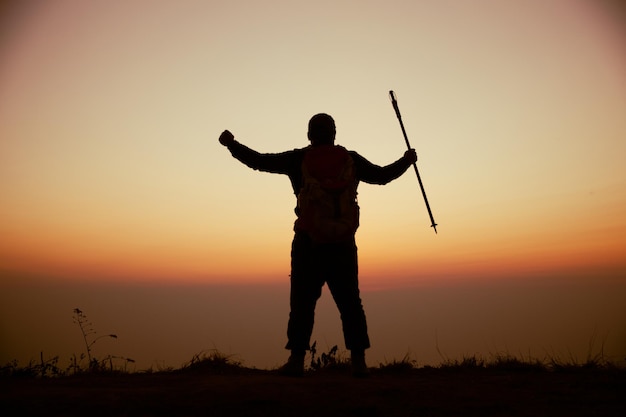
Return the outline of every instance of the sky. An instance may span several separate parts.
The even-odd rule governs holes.
[[[211,346],[241,355],[255,366],[271,366],[281,359],[288,305],[289,253],[296,202],[287,177],[256,172],[235,161],[216,139],[227,128],[237,140],[261,152],[277,152],[307,146],[306,125],[311,115],[325,111],[337,120],[337,142],[382,166],[399,159],[407,148],[387,93],[395,91],[409,140],[420,156],[417,163],[438,229],[435,235],[413,171],[383,187],[360,184],[361,227],[357,233],[361,290],[371,329],[374,358],[401,357],[409,350],[425,362],[449,356],[504,350],[584,356],[592,339],[613,357],[626,358],[626,231],[626,13],[618,1],[549,0],[337,1],[91,1],[55,1],[3,2],[0,19],[0,293],[0,362],[80,351],[80,337],[71,320],[71,309],[80,307],[101,326],[125,330],[116,347],[144,359],[149,367],[159,360],[174,365]],[[337,314],[326,292],[320,303],[315,337],[342,346]],[[177,335],[171,345],[158,338],[165,332]],[[135,313],[146,321],[130,320]]]

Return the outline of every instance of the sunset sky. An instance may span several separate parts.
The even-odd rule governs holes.
[[[281,302],[286,301],[295,199],[287,177],[256,172],[235,161],[216,139],[224,129],[230,129],[239,141],[261,152],[278,152],[307,145],[306,124],[313,114],[326,111],[337,120],[337,142],[382,166],[395,161],[407,149],[387,92],[394,89],[439,231],[434,233],[413,171],[384,187],[360,184],[361,227],[357,233],[362,291],[395,306],[399,300],[383,296],[426,287],[452,289],[550,280],[555,295],[576,283],[614,298],[594,300],[597,315],[579,335],[585,345],[596,330],[616,355],[626,354],[626,292],[626,15],[619,2],[574,0],[290,1],[63,0],[22,2],[0,8],[0,259],[2,315],[0,362],[15,357],[25,343],[18,327],[43,326],[54,302],[43,295],[43,288],[95,288],[106,285],[175,288],[251,285],[277,288]],[[38,300],[37,309],[18,320],[8,308]],[[281,349],[286,316],[270,324]],[[62,304],[53,317],[67,317],[82,299]],[[95,302],[90,310],[104,321],[108,308]],[[43,338],[28,348],[36,353],[48,346]],[[224,332],[223,344],[242,351]],[[415,343],[406,339],[398,349],[402,351]],[[551,305],[566,316],[557,302]]]

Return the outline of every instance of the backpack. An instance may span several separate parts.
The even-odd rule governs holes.
[[[305,152],[302,164],[302,184],[297,199],[297,214],[296,229],[306,232],[315,243],[333,243],[344,242],[352,240],[359,225],[359,208],[357,200],[357,191],[358,182],[355,174],[354,161],[346,149],[340,146],[330,145],[321,145],[313,147],[309,147]]]

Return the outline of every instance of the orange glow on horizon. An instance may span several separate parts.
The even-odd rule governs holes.
[[[45,240],[41,235],[38,240],[13,239],[10,244],[0,242],[0,259],[3,269],[33,273],[69,280],[99,281],[103,280],[149,282],[196,283],[257,283],[288,282],[289,268],[289,246],[284,242],[267,242],[263,246],[251,240],[246,244],[224,240],[221,247],[207,242],[156,244],[150,244],[146,241],[64,240],[52,236]],[[624,270],[624,243],[619,230],[611,238],[594,242],[587,240],[564,242],[556,239],[552,244],[546,241],[535,247],[528,244],[482,246],[471,252],[464,246],[438,251],[431,248],[416,251],[416,244],[392,251],[387,245],[377,247],[372,241],[361,241],[359,250],[361,279],[370,287],[388,287],[403,282],[426,282],[435,279],[462,277],[486,279],[498,279],[504,276],[530,276],[554,272],[571,273],[582,270],[603,269]],[[438,236],[433,239],[446,239]]]

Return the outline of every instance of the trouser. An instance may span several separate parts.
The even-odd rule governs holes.
[[[321,295],[323,285],[326,283],[337,306],[340,314],[346,348],[355,351],[364,350],[370,347],[365,314],[362,306],[358,284],[357,248],[354,240],[348,243],[316,244],[304,233],[296,233],[292,242],[291,263],[291,275],[290,312],[287,332],[288,340],[286,348],[295,351],[308,351],[314,323],[314,314],[316,303]]]

